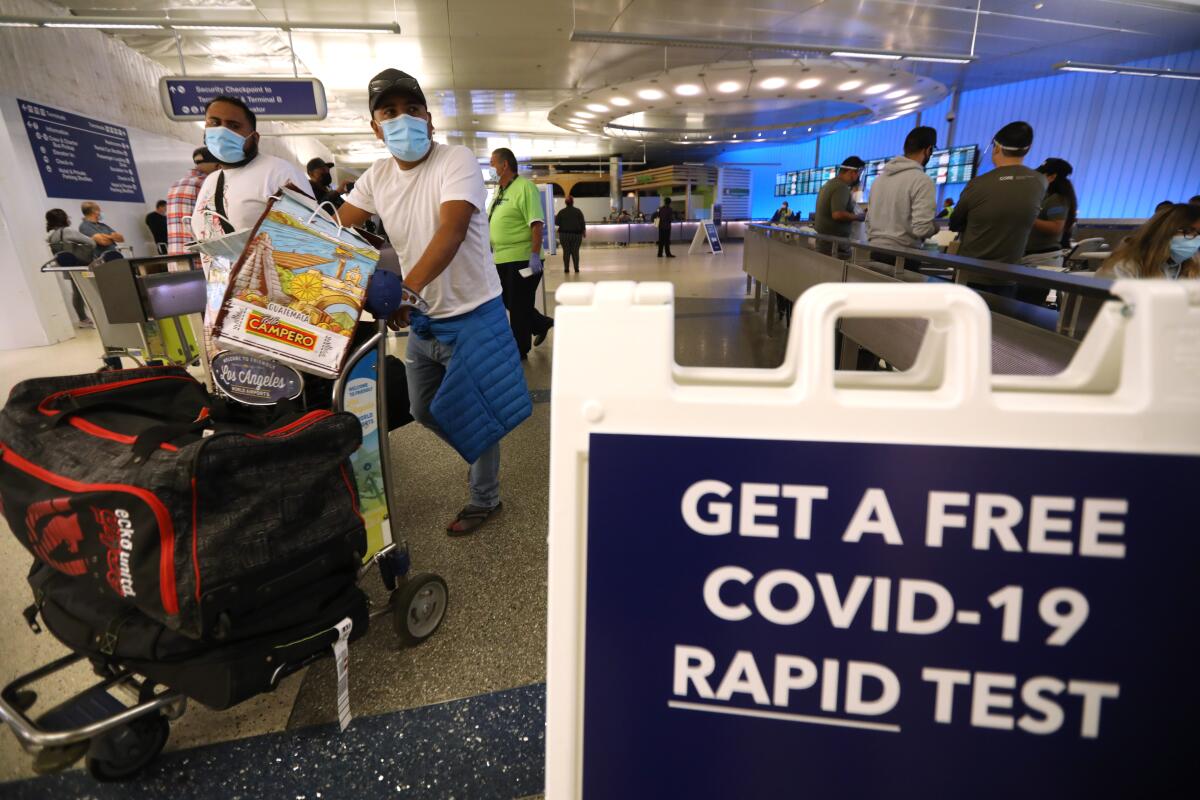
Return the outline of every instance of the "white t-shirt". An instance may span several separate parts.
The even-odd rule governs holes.
[[[465,238],[447,268],[421,292],[430,304],[430,317],[443,318],[464,314],[501,295],[501,283],[491,256],[485,207],[486,191],[479,164],[469,148],[434,143],[429,158],[413,170],[402,170],[392,157],[376,161],[357,181],[346,202],[369,213],[379,215],[399,258],[402,274],[406,273],[422,256],[438,228],[441,203],[452,201],[469,201],[475,208]]]
[[[205,214],[206,209],[217,211],[214,196],[219,177],[224,174],[224,204],[229,221],[237,231],[247,230],[253,227],[265,211],[268,198],[289,183],[302,192],[311,195],[311,187],[306,175],[297,164],[266,154],[260,154],[247,165],[235,168],[222,168],[208,175],[198,191],[192,218],[192,229],[197,240],[207,240],[224,235],[217,218]]]

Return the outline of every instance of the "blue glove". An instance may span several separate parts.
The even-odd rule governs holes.
[[[529,261],[529,266],[532,271],[532,274],[541,274],[543,271],[542,261],[539,253],[532,252]]]
[[[374,272],[368,284],[363,307],[378,319],[386,319],[405,305],[423,312],[428,310],[428,305],[420,296],[404,285],[400,277],[393,272],[383,269]]]

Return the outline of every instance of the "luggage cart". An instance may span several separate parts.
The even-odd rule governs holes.
[[[130,320],[114,318],[106,307],[97,280],[97,271],[113,263],[98,260],[88,264],[77,263],[68,255],[61,254],[40,267],[42,273],[65,274],[78,290],[96,327],[103,347],[102,360],[107,368],[120,368],[120,358],[129,358],[140,366],[155,362],[186,367],[198,358],[194,338],[186,321],[180,317]],[[188,256],[173,256],[168,259],[163,257],[114,259],[139,271],[153,265],[177,263],[178,269],[199,268]],[[186,260],[190,266],[182,266]]]
[[[83,654],[69,654],[13,680],[0,691],[0,719],[11,729],[23,748],[34,756],[34,770],[40,774],[65,770],[84,757],[89,773],[99,781],[119,781],[135,776],[155,759],[168,741],[170,722],[186,713],[187,698],[182,693],[157,684],[115,663],[92,663],[99,679],[92,687],[35,716],[33,710],[38,698],[31,686],[84,660]],[[384,607],[371,610],[371,619],[391,614],[393,630],[402,645],[416,646],[434,634],[444,619],[449,600],[447,583],[434,573],[413,573],[408,542],[394,540],[390,520],[394,499],[391,489],[392,465],[388,440],[385,322],[378,321],[372,334],[352,352],[332,391],[332,409],[357,414],[363,427],[363,445],[351,458],[360,500],[360,511],[367,525],[368,552],[359,571],[360,582],[376,566],[390,599]],[[197,270],[176,281],[170,291],[143,293],[146,304],[176,311],[185,305],[197,314],[204,306],[204,276]],[[273,676],[272,689],[284,678],[326,655],[322,653],[294,664],[282,664]],[[41,633],[35,608],[24,613],[32,631]]]

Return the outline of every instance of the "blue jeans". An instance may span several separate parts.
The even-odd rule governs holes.
[[[413,334],[407,338],[406,374],[412,415],[419,422],[445,441],[446,436],[430,412],[430,406],[442,382],[448,364],[454,352],[454,345],[441,343],[435,338],[423,339]],[[470,505],[491,509],[500,502],[499,480],[500,458],[499,441],[482,453],[469,469]]]

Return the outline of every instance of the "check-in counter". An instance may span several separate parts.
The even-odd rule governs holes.
[[[600,245],[652,244],[658,241],[658,229],[656,224],[651,222],[640,223],[588,223],[585,244]],[[719,236],[722,241],[742,241],[751,222],[747,220],[730,220],[717,223]],[[692,220],[672,223],[671,229],[671,242],[691,242],[701,221]]]
[[[993,311],[993,371],[998,374],[1048,375],[1060,373],[1071,360],[1085,331],[1078,323],[1078,303],[1096,308],[1107,299],[1110,281],[907,249],[868,248],[865,244],[793,228],[755,224],[748,231],[742,258],[748,282],[756,282],[769,291],[768,324],[774,323],[778,298],[794,301],[815,284],[833,282],[896,282],[917,283],[952,280],[965,283],[975,275],[1052,289],[1072,299],[1072,306],[1062,312],[985,292],[979,294]],[[842,340],[839,363],[844,370],[864,362],[863,354],[871,354],[902,370],[914,365],[928,326],[922,319],[843,319],[838,325]],[[845,259],[820,253],[815,246],[825,239],[837,250],[851,255]],[[873,251],[896,259],[897,266],[871,260]]]

